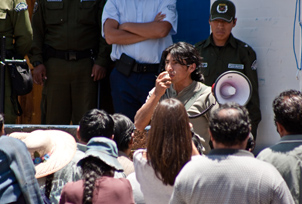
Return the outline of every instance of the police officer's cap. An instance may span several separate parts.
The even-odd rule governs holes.
[[[235,13],[236,11],[235,6],[232,1],[226,0],[216,0],[212,5],[211,10],[211,14],[210,19],[211,21],[219,19],[226,20],[224,21],[231,22],[235,17]]]

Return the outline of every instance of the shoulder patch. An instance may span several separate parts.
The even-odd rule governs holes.
[[[254,61],[251,66],[252,71],[253,70],[257,70],[257,60],[254,60]]]
[[[176,6],[174,4],[171,4],[167,5],[167,8],[171,11],[175,13],[176,13]]]
[[[23,10],[27,10],[28,7],[26,3],[25,2],[21,2],[17,4],[14,10],[17,12],[19,12]]]

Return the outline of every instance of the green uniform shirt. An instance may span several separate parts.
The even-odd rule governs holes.
[[[6,50],[15,50],[19,54],[25,56],[29,50],[31,46],[32,40],[32,30],[29,16],[27,8],[26,0],[0,0],[0,33],[1,39],[4,35],[6,38]],[[13,39],[15,40],[15,44],[13,44]]]
[[[256,53],[250,46],[243,42],[233,37],[233,35],[231,34],[225,46],[221,47],[216,46],[213,41],[212,34],[209,37],[209,38],[196,44],[195,46],[198,51],[203,59],[202,67],[201,69],[205,79],[205,84],[209,86],[213,85],[218,77],[223,73],[227,71],[233,70],[238,71],[244,74],[248,77],[251,82],[253,91],[252,92],[251,100],[249,102],[246,107],[247,107],[252,123],[252,132],[255,137],[258,124],[260,122],[261,118],[258,90],[258,83],[256,57]]]
[[[103,7],[105,3],[105,0],[37,0],[35,4],[34,15],[33,13],[32,21],[34,36],[30,59],[33,62],[38,61],[43,63],[43,48],[44,44],[48,45],[57,50],[61,50],[65,51],[69,50],[76,51],[81,51],[93,48],[95,48],[99,51],[95,63],[104,67],[108,67],[111,61],[110,58],[111,46],[107,44],[101,35],[101,18]]]
[[[24,56],[29,52],[32,42],[32,29],[29,16],[26,0],[0,0],[0,34],[1,40],[4,35],[6,38],[6,50],[9,50],[22,56]],[[9,124],[14,124],[16,120],[16,115],[10,98],[11,92],[11,86],[9,74],[6,68],[5,83],[5,94],[4,101],[5,109],[4,107],[5,118],[5,122]]]

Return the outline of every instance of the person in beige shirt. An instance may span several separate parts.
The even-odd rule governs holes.
[[[134,122],[136,129],[142,131],[150,123],[154,110],[158,103],[163,100],[169,98],[175,98],[179,100],[184,104],[195,132],[199,135],[203,146],[205,148],[204,153],[207,154],[211,148],[209,144],[210,138],[208,131],[208,123],[210,112],[217,108],[218,104],[214,96],[211,92],[211,87],[207,86],[202,83],[204,79],[202,74],[200,72],[200,68],[202,60],[197,51],[191,44],[183,42],[178,42],[165,49],[161,58],[165,60],[165,71],[160,74],[157,78],[155,87],[150,91],[145,104],[137,111]]]

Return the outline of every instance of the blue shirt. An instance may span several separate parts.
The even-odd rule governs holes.
[[[162,51],[173,43],[171,35],[176,34],[177,30],[177,23],[178,17],[176,9],[176,0],[108,0],[104,8],[102,19],[102,27],[108,18],[115,20],[120,24],[128,22],[141,23],[145,23],[154,21],[155,16],[160,12],[167,15],[163,21],[167,21],[171,24],[172,28],[170,32],[166,37],[157,39],[151,39],[136,43],[127,45],[122,45],[112,44],[111,60],[115,61],[120,58],[121,54],[124,53],[133,58],[140,63],[148,63],[152,64],[159,63],[161,58]],[[105,38],[104,33],[102,28],[102,34]]]

